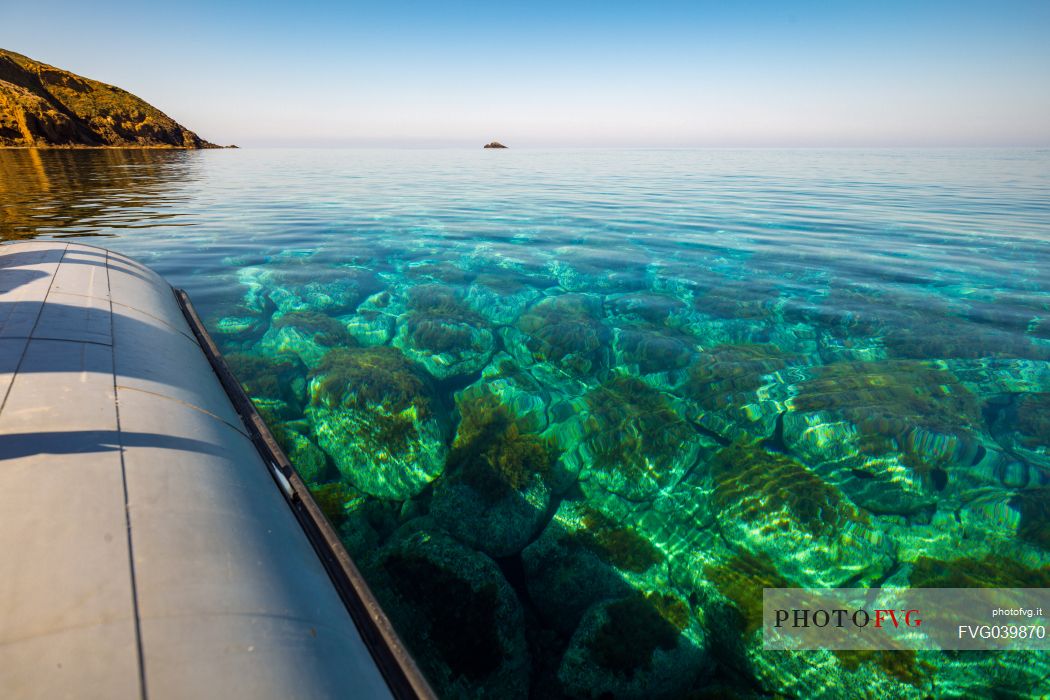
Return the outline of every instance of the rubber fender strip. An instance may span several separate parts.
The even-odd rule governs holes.
[[[271,465],[275,473],[271,474],[321,560],[351,617],[395,698],[399,700],[438,700],[436,695],[394,628],[362,575],[310,493],[308,488],[283,452],[240,384],[234,377],[221,353],[201,321],[186,291],[172,287],[180,307],[211,366],[245,425],[252,440],[266,464]]]

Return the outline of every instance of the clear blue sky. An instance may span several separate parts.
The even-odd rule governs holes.
[[[282,2],[51,0],[46,3],[0,0],[0,46],[129,89],[212,141],[245,145],[476,145],[495,138],[515,146],[643,146],[1050,145],[1050,0],[974,2],[744,1],[452,2],[289,0]]]

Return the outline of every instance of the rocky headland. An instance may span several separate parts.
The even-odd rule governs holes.
[[[121,148],[180,148],[185,149],[220,148],[180,125],[158,109],[122,89],[83,77],[0,48],[0,147]]]

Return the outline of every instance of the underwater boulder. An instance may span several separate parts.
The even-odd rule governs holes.
[[[652,292],[634,292],[608,298],[611,315],[619,321],[631,321],[642,324],[651,324],[657,326],[675,326],[677,321],[688,315],[689,311],[687,304],[680,299],[671,295]]]
[[[281,313],[300,311],[311,311],[336,316],[352,312],[362,300],[383,288],[383,283],[373,271],[364,268],[348,266],[338,266],[330,268],[306,265],[301,269],[279,269],[271,271],[270,279],[266,280],[267,288],[266,294]]]
[[[290,354],[297,356],[308,367],[316,367],[328,350],[334,347],[345,347],[356,344],[349,335],[341,322],[334,318],[322,313],[311,311],[292,311],[274,317],[269,329],[256,346],[256,352],[274,358]]]
[[[409,290],[408,312],[398,319],[397,332],[392,344],[401,349],[410,359],[423,365],[430,374],[439,379],[471,374],[479,371],[487,364],[495,349],[495,336],[486,319],[469,308],[456,290],[439,285],[420,285]]]
[[[360,313],[370,313],[383,314],[396,317],[405,311],[404,304],[404,300],[398,295],[389,290],[384,290],[371,295],[361,302],[357,310]]]
[[[573,636],[557,674],[569,697],[586,698],[609,697],[629,699],[678,698],[702,675],[708,672],[711,666],[706,640],[702,627],[692,614],[687,603],[672,593],[651,592],[635,592],[621,598],[596,603],[585,615]]]
[[[308,282],[297,290],[309,308],[335,316],[353,311],[363,299],[382,288],[382,283],[373,271],[362,268],[340,266],[330,273],[335,278]]]
[[[585,490],[596,489],[612,493],[632,501],[651,500],[662,489],[671,487],[693,466],[711,453],[715,443],[700,435],[684,418],[680,409],[670,397],[636,378],[624,375],[615,375],[582,397],[587,410],[576,418],[582,440],[566,451],[562,461],[577,464]]]
[[[450,285],[468,285],[476,273],[468,267],[463,267],[450,261],[426,261],[407,264],[402,270],[404,277],[416,283],[421,283],[425,281]]]
[[[787,447],[860,506],[879,513],[913,513],[961,490],[975,474],[973,467],[988,454],[979,433],[984,421],[975,397],[949,372],[934,364],[903,360],[841,363],[812,368],[807,379],[794,385],[783,420],[782,440]]]
[[[675,393],[691,401],[688,416],[700,425],[727,440],[771,437],[775,431],[777,418],[784,409],[784,402],[787,397],[786,370],[806,362],[802,357],[766,343],[740,343],[704,346],[686,372]]]
[[[1010,509],[1018,514],[1017,535],[1021,540],[1040,548],[1046,552],[1050,552],[1050,485],[1020,491],[1007,502]]]
[[[553,446],[535,431],[536,423],[520,416],[491,388],[476,385],[457,396],[457,410],[460,417],[455,438],[447,459],[444,477],[434,487],[430,515],[459,540],[494,557],[505,557],[520,552],[542,526],[546,519],[552,491],[547,483],[555,458]]]
[[[687,336],[682,336],[666,328],[641,326],[633,327],[615,328],[612,346],[615,363],[636,374],[668,373],[683,369],[691,363],[697,352],[695,340]]]
[[[222,316],[214,325],[215,332],[222,337],[224,345],[237,344],[243,347],[257,340],[264,334],[268,327],[268,320],[265,316],[246,313],[241,315]]]
[[[466,303],[496,326],[505,326],[513,324],[526,308],[542,295],[536,288],[531,285],[532,279],[522,273],[511,270],[499,270],[479,275],[470,286],[465,297]]]
[[[719,278],[713,275],[695,288],[694,306],[697,311],[709,317],[736,320],[761,320],[769,318],[773,313],[778,296],[778,286],[775,280],[758,277],[739,279],[724,277]]]
[[[267,423],[272,426],[282,420],[295,420],[302,417],[302,407],[306,397],[306,368],[295,354],[284,354],[275,358],[245,353],[230,353],[224,356],[228,367]]]
[[[355,342],[362,346],[371,346],[388,344],[393,335],[396,319],[390,315],[370,310],[363,310],[356,314],[340,317],[346,331]]]
[[[589,375],[608,365],[611,331],[601,320],[602,301],[600,297],[584,294],[560,294],[542,298],[522,314],[515,326],[502,329],[505,347],[523,364],[545,363],[574,375]]]
[[[902,320],[895,323],[887,330],[884,341],[890,357],[916,360],[939,359],[1004,359],[1011,358],[1044,361],[1050,359],[1050,348],[1025,335],[1022,329],[1012,330],[999,328],[986,322],[975,322],[945,311],[930,312],[927,308],[920,313],[915,313],[906,323]]]
[[[539,537],[523,551],[522,556],[528,591],[544,622],[566,635],[571,634],[589,607],[600,600],[621,597],[632,591],[632,585],[654,584],[665,581],[665,555],[635,528],[621,524],[582,502],[566,500],[561,503],[556,513]]]
[[[440,697],[460,697],[527,698],[529,689],[530,658],[525,641],[523,611],[513,590],[492,560],[442,534],[414,528],[409,524],[378,554],[374,575],[383,585],[372,585],[384,608]]]
[[[272,432],[275,439],[304,482],[311,483],[319,481],[324,477],[328,467],[328,459],[324,452],[304,433],[307,428],[304,421],[296,421],[278,424]]]
[[[244,290],[242,297],[243,308],[252,313],[261,315],[268,318],[270,314],[276,307],[272,300],[267,296],[273,283],[274,275],[272,270],[262,267],[245,266],[238,269],[236,274],[237,282]]]
[[[780,574],[805,587],[831,587],[875,581],[892,565],[891,544],[868,513],[858,508],[842,493],[803,465],[788,456],[766,450],[754,444],[736,443],[721,450],[709,464],[713,487],[711,502],[722,536],[739,550],[765,556]]]
[[[400,351],[389,347],[339,348],[329,351],[312,374],[310,385],[311,404],[307,411],[318,444],[331,458],[341,473],[360,490],[381,498],[402,500],[414,495],[442,473],[446,454],[445,439],[446,427],[434,407],[436,399],[426,373],[404,357]]]
[[[651,279],[648,262],[639,248],[619,247],[593,243],[588,241],[554,248],[552,257],[547,261],[547,270],[556,281],[558,287],[571,293],[602,291],[643,291],[649,288]]]
[[[842,362],[873,362],[887,359],[887,354],[881,338],[847,337],[824,330],[819,332],[817,343],[821,360],[827,364]]]
[[[489,395],[496,394],[500,399],[515,415],[518,421],[523,421],[530,432],[542,433],[549,424],[548,409],[557,395],[556,389],[542,376],[538,377],[533,373],[534,367],[524,368],[517,364],[513,357],[503,351],[493,356],[490,362],[482,371],[478,381],[462,390],[457,397],[457,402],[484,401]]]
[[[1038,392],[1021,394],[1010,398],[999,410],[993,429],[997,441],[1026,462],[1043,470],[1046,482],[1050,482],[1050,392]]]
[[[579,414],[585,404],[579,395],[586,391],[586,385],[567,377],[563,373],[544,364],[522,367],[509,353],[501,352],[485,367],[479,380],[462,391],[457,397],[457,402],[486,401],[489,394],[497,394],[501,403],[514,414],[515,420],[523,431],[541,436],[556,459],[545,474],[544,481],[554,494],[563,494],[578,481],[580,464],[575,459],[562,459],[563,446],[574,446],[581,436]]]

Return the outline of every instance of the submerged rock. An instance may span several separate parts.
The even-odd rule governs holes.
[[[303,431],[306,426],[298,422],[287,422],[275,426],[272,432],[274,437],[289,460],[295,467],[301,478],[309,484],[322,480],[328,468],[328,460],[325,454]]]
[[[611,310],[615,317],[622,320],[632,320],[636,322],[674,326],[676,321],[682,319],[688,315],[688,306],[680,299],[674,296],[649,292],[634,292],[611,298],[610,303]]]
[[[375,587],[386,611],[413,651],[416,660],[441,697],[476,697],[482,688],[485,695],[497,698],[524,698],[528,696],[530,661],[525,639],[522,609],[512,589],[492,560],[441,534],[407,530],[401,533],[380,552],[375,568],[385,585]]]
[[[248,396],[257,402],[261,400],[281,401],[288,405],[293,414],[300,414],[301,404],[305,397],[305,379],[307,371],[305,365],[293,354],[280,355],[274,358],[243,353],[230,353],[225,356],[227,365]]]
[[[696,403],[697,410],[690,411],[690,417],[699,424],[728,440],[747,439],[751,437],[769,437],[773,435],[777,418],[784,409],[784,402],[787,397],[787,387],[781,373],[790,367],[802,364],[804,360],[797,355],[783,351],[771,344],[723,344],[702,348],[696,360],[688,369],[676,393]]]
[[[713,443],[707,441],[687,422],[669,397],[633,377],[617,375],[584,395],[587,413],[579,417],[582,439],[563,459],[580,465],[581,478],[586,481],[585,487],[596,487],[634,501],[651,499],[662,489],[673,486],[684,473],[710,452]]]
[[[613,343],[613,347],[616,363],[637,374],[667,373],[682,369],[691,363],[697,352],[695,340],[688,337],[676,334],[664,328],[643,326],[616,329]]]
[[[331,349],[313,373],[310,385],[311,406],[307,409],[318,443],[332,459],[341,473],[362,491],[381,498],[402,500],[416,494],[442,472],[446,455],[444,422],[434,409],[435,397],[426,374],[393,347]]]
[[[494,352],[495,337],[487,321],[464,304],[456,290],[439,285],[419,285],[409,291],[409,311],[399,319],[397,334],[393,341],[394,345],[402,349],[409,358],[421,364],[436,378],[441,379],[474,373],[486,365]]]
[[[769,279],[752,278],[748,279],[714,278],[697,287],[694,304],[697,311],[712,317],[736,320],[765,319],[772,314],[778,292],[776,283]]]
[[[247,313],[243,315],[221,317],[216,323],[215,328],[216,332],[230,341],[244,345],[249,344],[260,337],[266,330],[268,326],[268,320],[263,316]]]
[[[876,580],[891,564],[889,543],[867,513],[859,509],[836,488],[793,459],[752,445],[737,443],[720,451],[710,464],[713,489],[711,499],[721,532],[737,548],[767,558],[776,568],[778,573],[807,587],[833,587]]]
[[[710,666],[704,633],[701,626],[693,617],[686,603],[673,594],[637,592],[621,598],[595,604],[584,617],[573,636],[557,675],[570,695],[576,697],[655,698],[678,698]]]
[[[528,590],[545,623],[565,634],[571,634],[589,607],[600,600],[621,597],[632,591],[631,581],[640,582],[660,578],[653,573],[665,569],[663,553],[635,529],[621,524],[583,503],[565,500],[560,506],[554,517],[537,540],[526,548],[522,555]]]
[[[260,354],[272,357],[295,355],[308,367],[315,367],[332,347],[344,347],[355,344],[342,324],[336,319],[321,313],[310,311],[293,311],[275,317],[269,329],[256,345],[256,350]]]
[[[396,319],[389,315],[369,310],[363,310],[356,314],[340,317],[346,331],[357,344],[364,346],[385,345],[392,339]]]
[[[515,327],[504,329],[504,340],[508,350],[524,364],[544,362],[575,375],[589,375],[608,364],[610,329],[601,322],[601,298],[583,294],[563,294],[543,298],[521,315]]]
[[[431,505],[431,515],[459,540],[494,557],[504,557],[521,551],[546,520],[551,491],[547,483],[555,457],[553,447],[532,429],[528,420],[519,418],[510,406],[502,402],[499,395],[480,387],[459,395],[457,404],[460,420],[452,447],[449,453],[444,477],[435,487]]]
[[[495,325],[504,326],[513,324],[523,311],[542,294],[532,286],[534,280],[520,272],[508,270],[499,272],[478,275],[467,291],[465,301],[473,309]]]
[[[1027,462],[1047,471],[1045,481],[1050,482],[1050,392],[1040,392],[1023,394],[1015,397],[1000,411],[993,429],[996,434],[997,440]]]
[[[972,476],[971,467],[989,451],[982,444],[977,431],[984,421],[974,396],[947,371],[926,363],[899,360],[867,363],[839,363],[814,369],[810,378],[798,384],[783,420],[783,440],[788,447],[861,506],[880,513],[911,513],[935,503],[946,489],[953,493]]]

